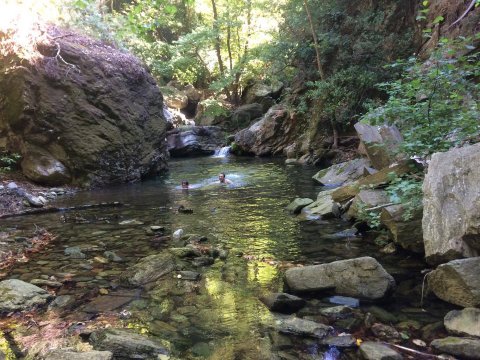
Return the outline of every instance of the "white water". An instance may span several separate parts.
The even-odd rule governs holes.
[[[223,158],[227,157],[230,151],[230,146],[226,146],[219,149],[216,149],[214,155],[211,157],[218,158]]]

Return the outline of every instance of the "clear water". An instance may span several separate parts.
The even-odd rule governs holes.
[[[230,358],[269,358],[262,353],[267,337],[266,325],[273,317],[258,299],[261,295],[282,290],[282,271],[293,263],[311,264],[367,255],[375,257],[398,279],[420,283],[419,276],[423,264],[407,256],[379,255],[377,247],[351,235],[349,224],[337,220],[300,222],[283,210],[294,197],[315,197],[321,189],[310,178],[318,169],[285,165],[281,161],[231,157],[211,158],[171,160],[169,174],[147,182],[78,193],[72,197],[60,199],[56,206],[68,206],[117,201],[124,203],[123,207],[85,210],[8,219],[1,225],[28,230],[40,225],[58,236],[57,240],[43,252],[34,255],[28,263],[16,267],[10,276],[27,281],[41,277],[52,276],[61,281],[69,279],[68,286],[61,287],[57,295],[70,295],[78,299],[103,287],[114,296],[120,274],[141,258],[164,250],[152,247],[146,229],[153,225],[165,226],[168,234],[180,228],[186,232],[207,236],[209,245],[229,251],[228,260],[217,259],[211,267],[195,268],[186,261],[184,269],[202,272],[202,281],[189,285],[173,276],[168,276],[152,290],[134,293],[132,302],[113,312],[128,311],[126,325],[170,341],[181,358]],[[423,324],[439,320],[446,310],[438,304],[431,304],[432,311],[415,315]],[[86,259],[72,259],[63,254],[65,247],[79,246],[86,255]],[[94,259],[103,256],[106,250],[114,252],[126,261],[122,263],[111,262],[104,264]],[[392,311],[407,312],[413,305],[403,299],[389,303]],[[93,314],[85,312],[85,304],[80,304],[73,315],[80,320],[92,318]],[[215,183],[219,172],[225,172],[233,184],[226,186]],[[180,205],[193,210],[193,214],[181,214],[176,211]],[[118,225],[125,220],[138,220],[144,225]],[[179,185],[183,179],[190,181],[191,188],[183,191]],[[336,356],[336,350],[330,350],[328,357]],[[256,349],[252,356],[249,349]]]

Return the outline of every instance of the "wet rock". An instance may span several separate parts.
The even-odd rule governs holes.
[[[81,250],[79,247],[69,247],[64,250],[64,254],[68,256],[73,259],[85,259],[86,257],[86,256]]]
[[[362,123],[358,123],[354,125],[356,130],[365,151],[373,167],[377,169],[381,169],[388,166],[396,160],[396,156],[399,152],[399,146],[403,140],[402,136],[396,126],[373,126]]]
[[[315,292],[325,290],[333,290],[336,294],[351,296],[373,300],[383,298],[395,285],[395,281],[374,258],[368,257],[362,257],[360,258],[337,261],[327,264],[316,265],[290,269],[285,272],[285,279],[289,288],[295,291],[306,292]]]
[[[118,256],[115,252],[109,251],[105,251],[104,254],[105,258],[111,261],[116,262],[123,262],[124,260],[124,259]]]
[[[459,357],[463,359],[473,359],[475,360],[480,359],[480,339],[475,339],[455,337],[447,337],[442,339],[438,339],[431,342],[430,346],[437,351],[453,355]]]
[[[266,296],[261,297],[260,299],[270,311],[282,313],[289,314],[293,313],[301,309],[306,303],[302,298],[292,295],[284,293],[273,293]]]
[[[385,340],[395,341],[401,339],[401,335],[400,334],[394,327],[386,325],[380,323],[376,323],[372,325],[371,330],[374,335],[378,338]]]
[[[362,357],[366,360],[401,360],[404,358],[400,354],[386,345],[381,344],[376,342],[366,341],[361,344],[359,350]]]
[[[356,180],[363,176],[366,168],[370,166],[370,161],[364,158],[359,158],[353,160],[337,164],[325,169],[321,170],[315,174],[312,178],[322,185],[330,185],[330,186],[334,185],[339,186],[345,183],[351,182]]]
[[[55,298],[49,305],[49,310],[55,309],[59,309],[64,308],[73,303],[74,299],[73,296],[69,295],[60,295]]]
[[[183,127],[170,130],[167,134],[168,149],[172,157],[176,157],[198,155],[213,155],[216,149],[225,146],[225,135],[222,129],[216,126],[193,126],[188,127]]]
[[[134,219],[127,219],[129,220],[124,220],[120,222],[119,221],[119,225],[125,226],[128,225],[135,226],[139,225],[143,225],[144,223],[138,220]]]
[[[445,301],[464,307],[475,307],[480,306],[480,275],[480,257],[466,259],[454,260],[442,265],[438,266],[436,270],[432,271],[427,277],[429,289],[433,291],[436,296]]]
[[[339,306],[331,307],[323,309],[320,312],[321,314],[330,318],[337,319],[345,318],[346,317],[352,315],[353,309],[347,306],[341,305]]]
[[[162,253],[160,254],[148,256],[142,259],[136,264],[131,267],[121,275],[121,278],[131,285],[136,286],[141,286],[157,280],[165,275],[170,273],[176,269],[176,264],[175,257],[169,253]]]
[[[179,271],[177,277],[178,278],[184,280],[194,281],[198,281],[200,279],[201,275],[200,273],[192,271]]]
[[[312,321],[308,320],[301,319],[293,316],[275,315],[275,320],[273,325],[274,329],[282,333],[295,335],[298,336],[305,336],[317,338],[323,338],[330,334],[333,330],[333,328],[329,326]]]
[[[93,259],[94,261],[99,263],[102,264],[108,264],[109,262],[110,261],[106,258],[99,256],[95,256]]]
[[[17,279],[11,279],[9,280],[0,281],[0,313],[6,312],[30,310],[38,306],[45,305],[53,296],[43,289],[36,286]]]
[[[60,286],[64,285],[60,282],[52,280],[40,279],[33,279],[29,282],[32,284],[38,286],[46,286],[56,288],[62,287]]]
[[[138,293],[134,291],[124,291],[119,291],[105,295],[99,296],[95,298],[87,304],[81,308],[82,312],[95,314],[109,312],[119,308],[127,304],[133,300]]]
[[[438,321],[433,323],[425,325],[421,330],[422,339],[427,340],[425,341],[430,341],[434,339],[439,337],[438,335],[441,333],[445,332],[445,330],[444,325],[442,321]]]
[[[356,338],[349,334],[344,334],[346,335],[336,336],[328,336],[325,338],[321,340],[321,344],[329,346],[333,346],[337,348],[351,348],[356,346]]]
[[[204,358],[208,358],[211,354],[213,351],[213,346],[207,343],[201,342],[197,343],[190,349],[193,354]]]
[[[111,360],[113,356],[112,352],[108,351],[95,351],[77,352],[70,349],[58,349],[49,352],[45,355],[44,360]]]
[[[7,189],[10,190],[14,190],[19,188],[17,184],[14,182],[9,182],[6,186]]]
[[[386,323],[396,323],[398,320],[396,316],[387,311],[380,307],[376,306],[371,306],[366,310],[370,313],[379,321]]]
[[[395,243],[399,245],[403,248],[418,253],[423,253],[424,249],[422,223],[422,211],[417,211],[407,222],[404,217],[405,212],[401,205],[392,205],[381,209],[380,222],[387,227],[390,232]]]
[[[286,210],[292,214],[297,214],[306,206],[310,205],[314,201],[312,199],[306,198],[295,198],[286,208]]]
[[[27,193],[24,194],[26,195],[24,195],[30,206],[31,205],[33,207],[40,208],[44,206],[47,202],[45,198],[41,196],[35,196],[31,194]]]
[[[358,299],[349,297],[341,296],[333,296],[328,298],[327,297],[327,301],[333,304],[336,304],[343,305],[355,308],[359,308],[360,302]]]
[[[164,100],[165,104],[170,108],[181,110],[186,108],[188,104],[188,99],[187,95],[175,87],[170,85],[160,87],[160,92],[161,90]]]
[[[319,215],[322,219],[326,219],[336,217],[340,215],[340,211],[339,207],[336,202],[334,202],[331,196],[334,190],[323,191],[319,193],[316,200],[302,209],[302,214],[311,215]]]
[[[165,231],[165,227],[164,226],[160,226],[154,225],[152,226],[150,226],[150,230],[154,232],[161,232]]]
[[[262,117],[267,109],[264,109],[262,105],[258,103],[251,103],[249,104],[243,105],[237,108],[232,112],[231,117],[227,124],[225,124],[228,130],[235,130],[242,129],[248,127],[256,120]]]
[[[184,234],[184,230],[182,229],[177,229],[173,234],[173,239],[176,240],[180,239]]]
[[[462,310],[455,310],[451,311],[445,316],[444,321],[444,325],[448,332],[452,334],[461,335],[473,336],[480,337],[480,309],[476,308],[466,308]]]
[[[192,262],[193,265],[198,267],[209,266],[213,264],[214,264],[214,258],[205,256],[201,256],[194,259]]]
[[[453,149],[447,152],[434,154],[429,164],[428,171],[423,184],[424,202],[423,219],[422,223],[423,229],[426,259],[431,265],[459,258],[480,256],[480,218],[477,205],[480,201],[480,143],[462,148]]]
[[[169,355],[170,351],[170,345],[167,341],[154,339],[138,334],[126,329],[107,329],[93,332],[90,337],[89,340],[95,350],[104,350],[111,351],[115,359],[157,359],[159,355]]]
[[[179,258],[196,257],[201,256],[201,253],[197,250],[191,247],[182,247],[178,248],[173,248],[167,249],[174,255]]]

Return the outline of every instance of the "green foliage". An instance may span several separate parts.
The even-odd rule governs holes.
[[[203,115],[211,117],[227,116],[229,113],[228,109],[223,105],[223,103],[215,99],[207,99],[200,102],[199,105],[204,109],[203,114]]]
[[[19,160],[20,160],[21,156],[20,154],[16,153],[2,152],[4,153],[0,153],[0,173],[3,172],[8,172],[13,170],[17,165]]]
[[[357,216],[358,220],[366,222],[370,228],[374,229],[378,229],[381,227],[380,216],[380,210],[376,209],[377,210],[369,210],[369,208],[367,208],[366,204],[362,203],[356,205],[357,207]]]
[[[412,58],[405,62],[398,62],[389,67],[404,67],[404,73],[401,79],[391,82],[379,84],[379,89],[388,92],[389,98],[384,106],[372,109],[361,120],[375,125],[394,124],[398,126],[404,137],[401,151],[410,156],[415,155],[425,157],[435,152],[447,150],[453,146],[457,146],[474,138],[480,134],[479,122],[480,116],[479,102],[480,88],[476,80],[480,74],[479,54],[471,44],[472,39],[463,39],[454,43],[443,40],[440,49],[434,53],[431,59],[424,64]]]
[[[386,189],[392,203],[397,204],[402,204],[403,210],[404,210],[403,217],[405,221],[412,220],[422,207],[423,196],[422,187],[423,181],[422,177],[415,175],[406,175],[401,177],[396,176],[392,177],[389,184]]]

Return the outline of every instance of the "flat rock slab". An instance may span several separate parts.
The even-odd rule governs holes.
[[[119,292],[111,293],[108,295],[99,296],[84,306],[81,311],[88,313],[98,313],[109,312],[119,308],[127,304],[134,299],[137,293],[136,291],[121,291]]]
[[[399,353],[387,346],[377,342],[365,341],[360,346],[360,353],[364,360],[402,360],[403,358]]]
[[[168,355],[170,351],[170,345],[167,341],[154,339],[139,334],[126,329],[107,329],[93,332],[88,340],[96,350],[104,350],[111,351],[113,354],[115,359],[157,359],[159,355]]]
[[[112,360],[113,354],[109,351],[96,351],[76,352],[70,349],[58,349],[49,352],[45,355],[44,360]]]
[[[328,185],[332,186],[336,185],[339,186],[345,183],[349,182],[354,181],[363,176],[366,168],[370,167],[370,163],[368,159],[360,158],[349,161],[333,165],[331,167],[321,170],[315,174],[312,178],[316,181],[322,185],[326,186]]]
[[[295,312],[301,309],[306,304],[305,300],[299,297],[292,295],[284,293],[273,293],[266,296],[259,298],[267,307],[270,311],[283,313],[290,314]]]
[[[448,337],[441,339],[437,339],[431,342],[430,346],[439,352],[445,353],[456,356],[463,359],[470,359],[475,360],[480,359],[480,339],[475,339],[455,337]]]
[[[176,269],[176,265],[175,256],[169,253],[162,253],[160,254],[147,256],[134,265],[121,276],[128,284],[135,286],[141,286],[159,279],[165,275],[170,273]]]
[[[300,336],[305,336],[317,338],[323,338],[330,334],[333,330],[333,328],[329,326],[316,322],[295,317],[296,316],[276,315],[274,325],[273,324],[274,329],[282,333],[290,334]]]
[[[429,289],[433,291],[436,296],[445,301],[464,307],[476,307],[480,306],[480,257],[466,259],[454,260],[439,266],[427,276]]]
[[[43,289],[36,286],[17,279],[11,279],[0,282],[0,313],[5,312],[30,310],[37,306],[45,305],[53,296]]]
[[[395,281],[375,259],[370,257],[362,257],[353,259],[337,261],[331,263],[325,264],[293,268],[286,271],[285,278],[288,287],[294,291],[305,292],[316,292],[324,290],[332,290],[337,294],[367,299],[378,299],[384,297],[395,285]]]
[[[445,327],[449,333],[459,335],[463,335],[480,337],[480,309],[476,308],[466,308],[462,310],[455,310],[451,311],[446,315],[444,319],[444,323]]]
[[[287,211],[293,214],[298,214],[305,207],[313,203],[313,200],[308,198],[297,198],[291,202],[286,208]]]

